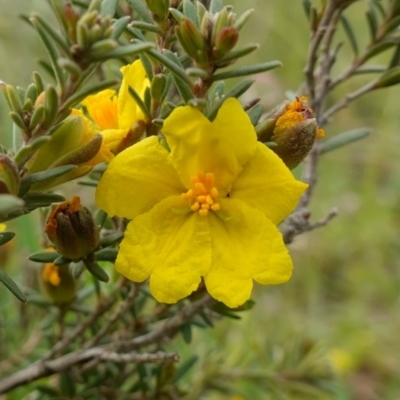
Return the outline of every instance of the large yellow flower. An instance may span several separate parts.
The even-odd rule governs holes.
[[[199,110],[190,106],[177,107],[166,120],[162,131],[171,149],[170,153],[161,145],[156,137],[149,137],[119,154],[110,164],[99,184],[96,195],[97,204],[109,214],[132,219],[129,224],[116,261],[117,270],[131,280],[141,282],[150,277],[150,290],[159,302],[173,303],[187,296],[197,288],[203,276],[207,290],[213,297],[231,307],[238,307],[250,297],[254,280],[262,284],[278,284],[289,280],[292,270],[292,262],[276,225],[292,211],[307,185],[296,180],[278,156],[257,140],[255,131],[248,117],[236,99],[227,99],[221,108],[214,122],[210,122]]]
[[[147,121],[145,116],[132,97],[129,93],[129,86],[131,86],[143,100],[146,89],[150,86],[145,70],[141,61],[137,60],[131,64],[120,68],[123,75],[121,86],[117,97],[116,90],[108,89],[87,97],[82,103],[86,108],[89,115],[94,124],[94,129],[100,131],[103,137],[103,144],[109,148],[114,153],[118,152],[126,139],[135,123],[139,121]]]

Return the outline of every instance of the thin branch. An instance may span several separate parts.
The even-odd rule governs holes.
[[[322,41],[326,33],[331,19],[336,7],[336,0],[329,0],[321,20],[318,26],[317,30],[311,39],[311,43],[309,49],[307,57],[306,65],[303,72],[304,72],[306,79],[306,83],[307,93],[310,98],[311,106],[314,107],[315,91],[316,86],[315,79],[315,75],[316,64],[318,60],[318,52]]]
[[[132,304],[134,301],[138,292],[138,285],[132,284],[129,292],[127,296],[124,301],[120,303],[117,309],[114,314],[110,316],[103,326],[90,341],[86,343],[84,347],[85,349],[90,348],[97,344],[101,338],[102,338],[108,333],[110,329],[119,319],[127,310]]]
[[[320,124],[322,126],[326,124],[331,116],[340,110],[348,106],[352,102],[356,99],[369,92],[376,88],[377,80],[374,80],[361,87],[355,91],[348,94],[338,102],[335,104],[324,113],[321,119]]]
[[[280,228],[285,244],[289,244],[294,241],[295,236],[299,235],[305,232],[313,230],[326,225],[338,214],[338,210],[334,208],[323,218],[312,223],[309,221],[310,213],[306,208],[297,209],[297,210],[289,216],[284,223]]]
[[[5,379],[0,382],[0,394],[5,393],[15,388],[33,381],[39,379],[67,370],[76,365],[97,358],[103,361],[110,361],[118,363],[133,363],[154,362],[158,363],[173,362],[179,361],[179,356],[175,353],[165,353],[161,352],[153,353],[135,353],[121,354],[108,351],[101,347],[98,347],[85,350],[73,352],[54,360],[37,363],[24,369]]]
[[[185,307],[161,326],[146,334],[121,343],[122,346],[132,349],[137,349],[151,344],[158,343],[166,339],[171,337],[179,331],[180,327],[190,320],[196,314],[216,301],[207,294],[204,297]]]

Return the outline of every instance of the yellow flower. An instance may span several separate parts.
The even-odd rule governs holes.
[[[278,284],[289,280],[292,270],[292,262],[276,225],[292,211],[307,185],[297,181],[279,158],[263,144],[257,141],[256,133],[248,117],[236,99],[227,99],[212,123],[197,109],[190,106],[177,107],[166,120],[162,131],[171,149],[170,153],[159,143],[157,137],[149,137],[119,154],[109,165],[99,184],[96,194],[97,204],[109,214],[132,219],[129,224],[116,261],[116,269],[129,279],[140,283],[150,277],[150,291],[159,302],[173,303],[187,296],[196,289],[203,278],[208,291],[213,297],[231,307],[237,307],[250,298],[254,280],[262,284]]]
[[[291,128],[308,119],[315,118],[312,110],[308,104],[308,98],[305,96],[303,96],[295,99],[292,103],[287,104],[285,112],[277,119],[272,140],[276,137],[287,132]],[[324,130],[320,128],[316,132],[316,138],[321,138],[325,136]]]
[[[100,131],[103,137],[103,142],[113,153],[117,153],[124,147],[124,142],[128,137],[134,125],[140,121],[146,121],[146,118],[142,111],[129,93],[129,86],[131,86],[139,95],[143,100],[146,89],[150,86],[142,61],[138,60],[133,63],[121,68],[123,79],[117,96],[116,91],[111,89],[104,90],[94,95],[89,96],[81,103],[86,109],[93,123],[92,129]]]
[[[6,225],[2,223],[0,223],[0,232],[2,232],[6,230]]]

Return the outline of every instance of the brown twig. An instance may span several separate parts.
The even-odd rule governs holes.
[[[107,351],[106,349],[99,347],[73,352],[63,356],[55,360],[37,363],[24,369],[5,379],[0,382],[0,394],[5,393],[15,388],[41,378],[49,376],[69,369],[78,364],[83,363],[95,358],[105,361],[111,361],[117,363],[133,363],[154,362],[158,363],[173,362],[179,361],[179,356],[175,353],[165,353],[161,352],[151,353],[135,353],[121,354]]]

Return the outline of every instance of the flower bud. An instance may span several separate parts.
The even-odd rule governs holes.
[[[8,156],[4,154],[0,154],[0,194],[8,194],[17,195],[19,190],[19,175],[18,168],[14,161]]]
[[[232,26],[228,27],[224,27],[218,34],[216,38],[214,51],[214,55],[216,59],[221,58],[227,53],[235,46],[237,42],[239,37],[239,33],[237,29]]]
[[[45,190],[67,181],[77,178],[89,172],[94,165],[104,161],[109,162],[113,156],[109,149],[103,145],[102,136],[92,129],[90,121],[82,115],[70,115],[60,127],[51,135],[51,139],[41,147],[35,154],[26,164],[27,169],[30,174],[65,165],[76,165],[78,168],[57,178],[33,185],[31,190]]]
[[[45,227],[45,231],[51,241],[56,247],[58,252],[68,259],[75,261],[86,257],[98,247],[99,239],[99,235],[93,218],[89,210],[81,205],[79,197],[73,196],[72,200],[63,202],[57,206],[54,206],[51,211]]]
[[[40,274],[40,280],[43,291],[52,302],[57,305],[62,305],[70,303],[74,300],[76,292],[76,282],[69,269],[69,264],[57,266],[52,263],[47,263],[43,265]],[[54,249],[49,248],[50,251]]]
[[[290,103],[286,101],[280,105],[268,115],[266,120],[262,122],[256,130],[259,134],[259,140],[265,142],[273,141],[276,145],[270,148],[282,159],[289,169],[295,168],[306,156],[311,149],[316,139],[324,136],[324,131],[319,129],[312,110],[309,106],[307,97],[303,96]]]

